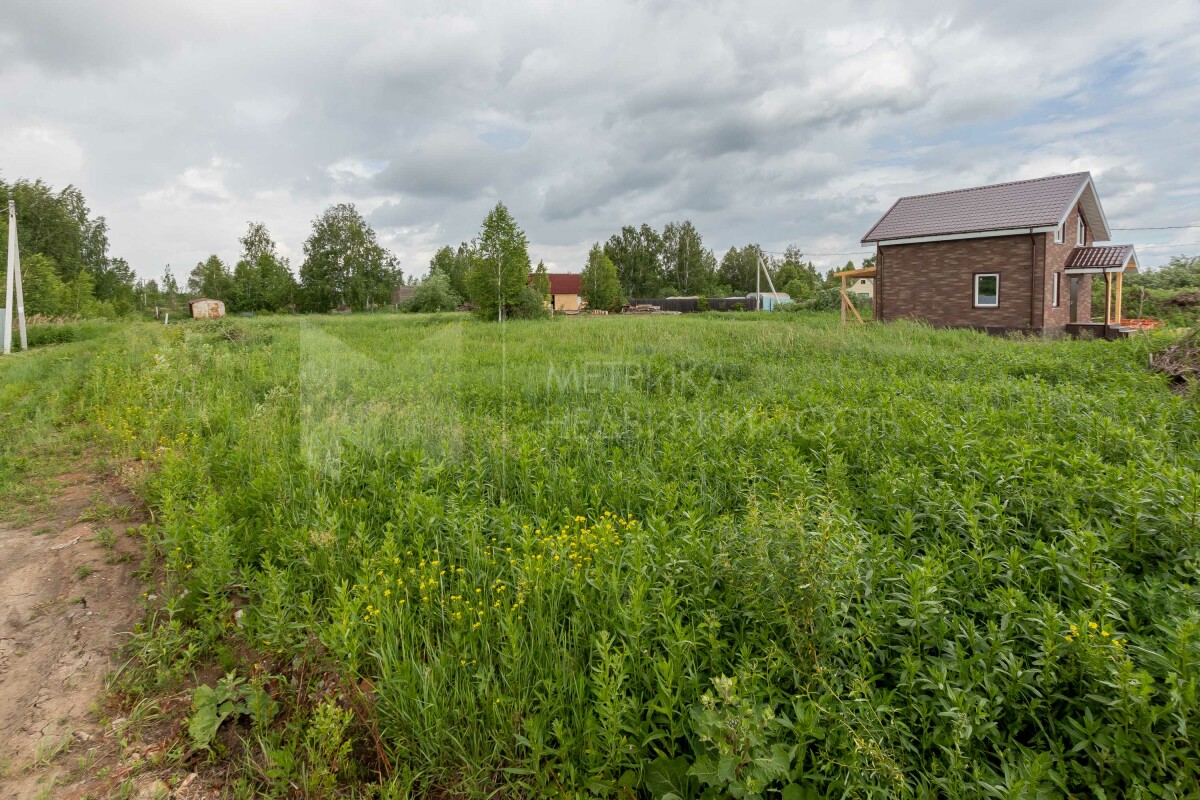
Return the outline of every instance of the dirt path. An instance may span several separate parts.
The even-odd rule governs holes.
[[[103,734],[99,699],[104,691],[104,677],[115,668],[114,656],[127,632],[141,617],[142,584],[134,575],[141,557],[141,539],[126,533],[139,522],[134,497],[92,475],[69,475],[61,477],[62,491],[52,504],[49,517],[27,527],[7,528],[0,524],[0,800],[57,796],[56,782],[79,770]]]

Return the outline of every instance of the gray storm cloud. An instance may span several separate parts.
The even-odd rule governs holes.
[[[167,263],[185,269],[211,252],[231,257],[247,220],[264,220],[295,261],[312,219],[333,202],[357,202],[408,272],[422,272],[437,246],[471,238],[489,206],[503,198],[530,236],[533,254],[563,269],[577,267],[591,242],[605,239],[623,225],[691,218],[715,250],[756,240],[771,250],[798,242],[823,265],[843,262],[874,219],[897,195],[1079,169],[1092,169],[1106,203],[1124,226],[1192,223],[1200,220],[1200,189],[1187,168],[1200,154],[1200,6],[1191,0],[1156,4],[1152,14],[1124,2],[1012,3],[637,3],[347,3],[77,3],[13,0],[0,19],[0,169],[6,178],[35,177],[79,186],[112,227],[113,250],[149,278]],[[1143,251],[1149,264],[1173,254],[1161,247]]]

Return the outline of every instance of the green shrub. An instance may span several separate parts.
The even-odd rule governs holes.
[[[1163,290],[1200,289],[1200,256],[1176,256],[1171,258],[1167,265],[1157,269],[1128,274],[1124,278],[1125,290],[1140,288]],[[1103,285],[1103,280],[1093,282]]]
[[[511,310],[510,318],[519,319],[541,319],[550,317],[551,313],[538,293],[531,287],[526,287],[518,296],[517,302]]]
[[[841,311],[841,300],[840,289],[836,287],[827,287],[818,290],[812,298],[785,305],[780,308],[790,312],[813,311]],[[870,312],[872,307],[871,298],[848,291],[848,296],[861,314]]]
[[[797,278],[788,282],[781,290],[794,300],[799,301],[808,299],[814,296],[814,291],[809,281]]]
[[[27,341],[30,347],[36,347],[53,344],[58,344],[75,341],[79,338],[79,325],[70,323],[52,323],[46,324],[31,325],[27,327]],[[16,333],[14,334],[14,343],[17,339]]]
[[[70,322],[37,322],[27,325],[27,342],[30,348],[71,342],[84,341],[97,337],[112,330],[113,323],[97,320],[82,320]],[[20,345],[18,335],[14,327],[13,340],[14,349]]]
[[[416,287],[412,296],[405,305],[404,310],[419,313],[426,313],[452,311],[462,304],[462,298],[453,291],[450,280],[446,275],[440,272],[434,271]]]

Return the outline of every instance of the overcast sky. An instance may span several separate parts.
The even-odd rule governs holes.
[[[494,202],[504,200],[529,236],[532,256],[560,271],[577,270],[588,246],[627,225],[691,218],[718,256],[731,245],[759,242],[770,251],[796,242],[823,267],[861,259],[859,239],[897,196],[1090,169],[1113,227],[1200,225],[1200,1],[1136,2],[783,2],[485,2],[457,5],[441,2],[206,2],[5,0],[0,20],[0,175],[76,184],[110,224],[112,249],[145,277],[158,277],[169,262],[179,277],[211,252],[234,259],[248,220],[264,220],[298,269],[311,221],[329,203],[354,201],[409,273],[423,273],[436,247],[470,239]],[[1115,231],[1113,240],[1138,244],[1143,264],[1159,264],[1176,252],[1200,253],[1200,228],[1165,231]]]

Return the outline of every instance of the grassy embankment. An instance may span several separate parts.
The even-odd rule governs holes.
[[[153,462],[141,489],[157,512],[156,543],[166,563],[165,604],[138,642],[140,691],[155,692],[214,660],[248,680],[236,729],[247,742],[244,792],[286,793],[289,781],[318,793],[391,774],[395,786],[482,796],[503,785],[511,795],[697,796],[704,790],[788,798],[935,792],[950,796],[1080,794],[1175,796],[1194,790],[1198,776],[1200,434],[1195,407],[1145,371],[1144,343],[1011,341],[907,325],[838,328],[832,317],[708,315],[691,317],[578,319],[496,326],[458,317],[276,318],[218,325],[140,326],[80,348],[26,356],[46,376],[68,370],[80,387],[70,411],[112,454]]]

